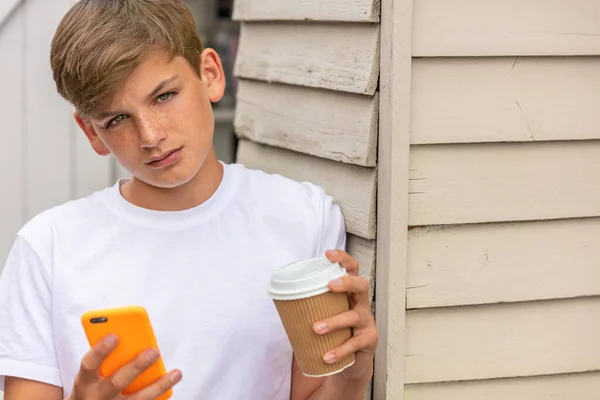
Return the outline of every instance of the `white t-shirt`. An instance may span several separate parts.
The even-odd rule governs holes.
[[[292,351],[272,301],[268,296],[267,285],[272,271],[292,261],[323,255],[326,250],[345,247],[345,225],[339,208],[321,188],[308,183],[298,183],[279,176],[247,169],[241,165],[226,165],[223,181],[213,196],[199,207],[178,212],[161,212],[140,208],[126,201],[120,194],[119,183],[86,198],[70,202],[42,213],[25,225],[19,233],[0,280],[0,390],[6,375],[36,380],[63,387],[66,397],[70,392],[82,358],[90,348],[79,319],[88,310],[141,304],[148,311],[167,369],[180,368],[185,378],[174,388],[174,400],[209,399],[289,400],[290,391]]]

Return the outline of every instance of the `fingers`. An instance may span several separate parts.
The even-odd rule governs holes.
[[[121,392],[143,372],[147,369],[159,359],[159,354],[157,350],[153,349],[147,349],[141,353],[130,363],[120,369],[102,383],[102,392],[114,396]]]
[[[362,277],[352,276],[345,276],[338,279],[334,280],[329,283],[329,289],[333,292],[346,292],[354,294],[361,296],[365,296],[368,301],[369,286],[368,281]]]
[[[335,350],[328,353],[322,359],[327,363],[334,363],[340,360],[349,355],[354,354],[364,347],[361,337],[353,337]]]
[[[344,268],[348,271],[348,274],[354,276],[358,276],[359,272],[359,263],[351,256],[346,252],[342,250],[333,250],[331,251],[327,251],[326,254],[327,258],[332,262],[336,262],[340,264]]]
[[[337,348],[324,355],[323,360],[327,363],[334,363],[352,354],[362,351],[374,352],[377,345],[377,333],[376,329],[372,329],[365,333],[353,337]]]
[[[95,345],[91,349],[83,358],[78,376],[79,383],[86,385],[87,384],[94,382],[99,379],[99,374],[98,370],[101,364],[108,355],[117,347],[118,339],[115,335],[108,335]]]
[[[130,397],[130,400],[152,400],[157,398],[161,395],[165,393],[182,380],[182,375],[181,371],[177,370],[173,370],[165,376],[156,382],[135,394],[134,396]]]
[[[366,326],[367,322],[360,313],[360,312],[355,309],[347,311],[314,324],[313,328],[315,332],[322,335],[334,331],[347,328],[358,328]]]

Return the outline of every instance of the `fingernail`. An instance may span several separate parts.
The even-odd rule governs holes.
[[[180,371],[176,371],[172,373],[169,379],[170,379],[171,383],[173,383],[174,384],[179,382],[182,378],[182,374]]]
[[[148,361],[153,362],[159,359],[159,354],[156,350],[152,349],[150,349],[146,351],[145,356]]]
[[[329,364],[334,362],[335,360],[335,354],[331,353],[324,355],[324,361]]]
[[[342,280],[340,279],[336,279],[331,282],[331,285],[335,287],[340,287],[342,284]]]
[[[112,347],[116,345],[118,341],[118,339],[116,335],[111,334],[105,339],[104,344],[108,347]]]
[[[315,324],[315,329],[317,333],[325,333],[327,330],[327,324],[323,322],[322,322]]]
[[[331,256],[338,256],[338,252],[334,250],[330,250],[332,251],[328,251],[328,254]]]

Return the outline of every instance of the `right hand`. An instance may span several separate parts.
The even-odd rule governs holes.
[[[154,400],[181,381],[182,375],[179,370],[173,370],[159,380],[138,392],[127,397],[120,393],[145,370],[158,360],[158,351],[154,349],[145,350],[134,360],[107,378],[100,376],[99,367],[106,357],[117,347],[118,341],[117,336],[109,335],[93,347],[82,359],[81,368],[75,379],[74,388],[67,400],[118,400],[126,398],[130,400]]]

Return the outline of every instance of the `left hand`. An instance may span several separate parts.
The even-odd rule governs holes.
[[[323,359],[327,363],[333,363],[355,352],[355,362],[353,366],[346,369],[343,373],[347,379],[370,379],[372,374],[374,354],[378,343],[378,334],[371,308],[369,296],[369,285],[366,279],[359,276],[359,264],[354,258],[344,251],[336,250],[325,253],[330,262],[337,262],[348,271],[349,276],[345,276],[329,283],[329,287],[332,292],[345,292],[349,294],[350,310],[314,324],[313,329],[318,334],[324,334],[349,327],[353,329],[353,337],[339,347],[325,354]]]

